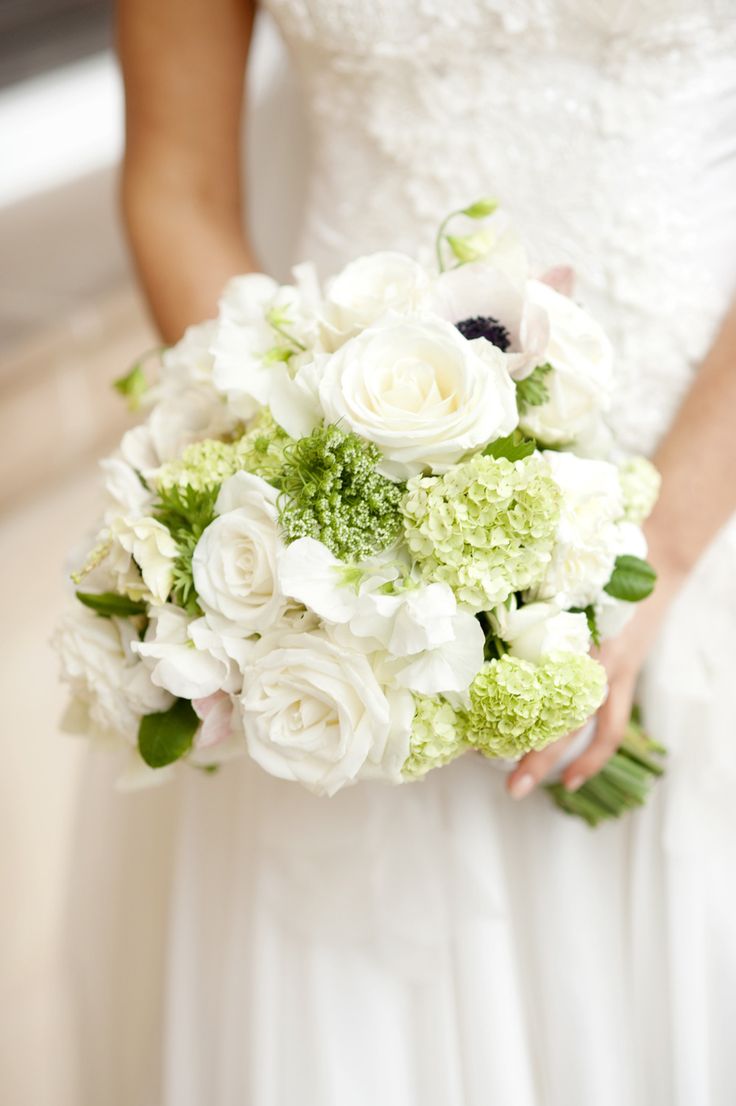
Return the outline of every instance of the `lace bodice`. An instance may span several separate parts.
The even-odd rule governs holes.
[[[444,213],[483,194],[494,194],[517,221],[539,266],[569,261],[578,273],[577,295],[605,324],[618,350],[621,380],[612,423],[626,445],[650,449],[667,425],[697,363],[706,351],[733,291],[736,256],[736,10],[735,0],[401,0],[267,0],[292,53],[311,134],[305,228],[298,252],[328,273],[357,253],[390,246],[425,255],[431,249],[436,225]]]

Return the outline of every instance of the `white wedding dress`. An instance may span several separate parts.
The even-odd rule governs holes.
[[[328,801],[271,778],[245,759],[211,777],[184,771],[175,786],[139,795],[114,795],[101,757],[90,767],[81,797],[70,935],[84,1068],[77,1106],[730,1106],[736,1099],[736,898],[733,861],[736,840],[736,530],[722,533],[676,602],[644,678],[641,697],[648,727],[670,750],[667,776],[646,810],[594,831],[558,812],[543,792],[516,804],[505,795],[503,774],[472,754],[414,787],[359,785]],[[528,239],[540,268],[566,261],[578,271],[577,295],[606,325],[618,351],[621,378],[612,423],[627,446],[650,452],[664,432],[729,303],[736,269],[736,13],[733,0],[267,0],[287,42],[309,135],[309,162],[299,183],[305,214],[294,259],[313,258],[326,275],[357,253],[388,247],[428,254],[439,218],[482,194],[497,196]]]

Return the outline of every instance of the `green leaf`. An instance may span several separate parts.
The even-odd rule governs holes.
[[[516,384],[517,403],[521,414],[529,407],[543,405],[549,398],[549,391],[544,378],[552,371],[552,364],[546,363],[536,367],[530,375]]]
[[[534,453],[536,446],[535,439],[526,437],[520,430],[514,430],[511,435],[497,439],[484,448],[483,454],[497,459],[504,458],[513,462],[524,458]]]
[[[605,592],[614,598],[630,602],[637,602],[643,600],[652,593],[656,580],[656,571],[647,561],[628,554],[617,557],[611,578],[604,588]]]
[[[583,607],[574,607],[570,609],[570,613],[580,613],[585,614],[592,642],[597,647],[600,645],[601,641],[596,612],[593,604]]]
[[[133,600],[126,596],[111,592],[99,593],[87,593],[77,590],[75,593],[80,602],[103,617],[127,617],[146,613],[146,602]]]
[[[200,721],[188,699],[177,699],[167,711],[145,715],[140,722],[138,734],[138,748],[143,759],[151,768],[160,768],[175,762],[189,751]]]
[[[486,197],[478,200],[466,207],[459,213],[473,219],[480,219],[491,216],[498,209],[498,201],[490,197]]]

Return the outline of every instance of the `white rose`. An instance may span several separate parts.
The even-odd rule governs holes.
[[[536,663],[546,655],[557,652],[587,653],[592,642],[585,614],[560,610],[556,603],[539,601],[527,604],[512,611],[502,606],[493,611],[493,620],[499,637],[509,645],[509,652],[515,656]]]
[[[281,542],[278,531],[276,501],[278,492],[265,481],[249,473],[239,472],[223,483],[215,507],[218,516],[204,531],[194,551],[192,562],[193,576],[201,607],[208,616],[221,616],[238,626],[243,637],[268,630],[285,610],[286,601],[277,584],[276,561]]]
[[[147,661],[153,683],[176,696],[190,700],[208,697],[221,690],[232,692],[239,691],[242,683],[239,665],[220,636],[211,629],[204,618],[193,619],[180,608],[168,604],[152,608],[149,613],[150,620],[144,641],[133,642],[132,650]],[[246,662],[250,643],[234,638],[240,648],[236,655],[242,664]]]
[[[219,305],[219,314],[211,347],[214,360],[213,381],[218,390],[228,396],[231,405],[244,418],[250,418],[262,406],[269,405],[273,382],[284,375],[285,367],[274,355],[275,350],[294,350],[293,338],[303,346],[311,344],[313,337],[312,331],[316,325],[310,316],[302,289],[292,286],[281,286],[265,274],[248,274],[236,277],[227,284]]]
[[[134,517],[116,516],[109,523],[108,530],[112,543],[107,564],[117,580],[116,590],[124,593],[135,599],[144,599],[160,604],[166,601],[173,583],[173,566],[179,551],[177,545],[167,528],[151,517]]]
[[[561,607],[584,607],[593,602],[610,578],[619,549],[619,533],[617,524],[624,511],[617,467],[608,462],[580,458],[570,453],[547,451],[544,455],[550,467],[552,475],[562,492],[560,519],[551,561],[542,584],[534,590],[532,598],[555,599]]]
[[[529,300],[546,311],[550,326],[549,341],[543,359],[554,368],[544,379],[550,397],[544,404],[527,408],[522,417],[522,427],[541,441],[551,444],[585,441],[598,435],[601,413],[608,409],[614,384],[612,347],[600,325],[568,297],[562,295],[543,282],[529,281],[527,291]]]
[[[435,317],[408,319],[389,317],[348,341],[327,361],[319,383],[319,396],[326,420],[340,425],[377,444],[385,458],[381,470],[399,481],[427,470],[443,473],[465,454],[511,432],[518,423],[515,389],[505,367],[503,353],[485,340],[467,341],[450,323]]]
[[[60,657],[63,678],[69,684],[81,710],[78,717],[92,737],[118,737],[136,746],[140,719],[143,715],[168,709],[173,697],[152,682],[148,669],[130,648],[138,635],[130,620],[101,617],[81,606],[64,614],[53,638],[53,644]]]
[[[398,252],[385,251],[361,257],[350,263],[329,283],[323,309],[323,334],[326,347],[334,351],[346,340],[374,323],[389,310],[402,314],[407,314],[420,308],[429,288],[429,279],[426,270],[410,257]]]
[[[390,692],[380,686],[366,655],[337,645],[321,632],[284,633],[270,636],[261,642],[262,655],[245,669],[241,704],[243,725],[250,754],[262,768],[276,777],[299,782],[317,794],[331,795],[359,778],[377,778],[399,782],[402,765],[408,755],[413,703],[410,692]]]

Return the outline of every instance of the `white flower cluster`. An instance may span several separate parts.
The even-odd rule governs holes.
[[[604,419],[613,383],[612,354],[606,336],[582,308],[527,272],[520,248],[482,255],[477,234],[466,242],[448,237],[458,263],[435,275],[400,253],[382,252],[353,261],[322,290],[309,266],[298,267],[292,287],[258,274],[235,278],[224,291],[217,320],[193,327],[163,356],[158,380],[141,396],[149,415],[102,465],[108,502],[91,553],[74,577],[81,602],[58,627],[56,642],[75,701],[74,715],[92,735],[122,738],[152,770],[183,759],[210,766],[241,750],[272,774],[329,796],[355,780],[413,780],[475,744],[470,718],[483,717],[485,751],[497,709],[509,742],[518,731],[533,746],[537,718],[548,741],[567,721],[546,709],[542,664],[574,656],[564,702],[597,696],[600,682],[580,660],[598,629],[618,626],[650,582],[639,523],[653,496],[633,485],[639,469],[612,463]],[[496,680],[494,666],[507,655],[518,659]],[[515,702],[531,704],[522,725],[513,715]],[[467,209],[472,219],[487,211],[482,203]]]

